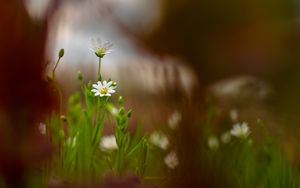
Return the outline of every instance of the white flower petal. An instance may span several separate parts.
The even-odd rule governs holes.
[[[117,150],[118,148],[118,147],[115,136],[114,135],[111,135],[107,136],[103,136],[102,138],[99,146],[101,150],[105,151],[112,150]]]
[[[173,151],[169,153],[164,159],[165,164],[170,168],[172,169],[176,168],[179,164],[179,161],[177,155],[174,151]]]
[[[244,122],[241,124],[237,123],[237,125],[236,123],[230,131],[231,135],[236,136],[234,137],[245,138],[248,136],[249,136],[250,132],[248,125],[246,122]]]
[[[111,86],[113,82],[111,81],[107,83],[106,86],[106,87],[110,87]]]

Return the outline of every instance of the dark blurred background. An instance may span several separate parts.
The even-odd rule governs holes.
[[[185,117],[181,128],[184,132],[181,136],[185,139],[197,137],[195,129],[199,129],[199,122],[209,106],[217,106],[223,113],[236,108],[245,120],[252,122],[262,119],[271,130],[280,137],[291,159],[297,163],[297,148],[300,120],[298,116],[300,95],[299,32],[299,1],[285,0],[252,0],[242,1],[174,0],[154,1],[144,0],[5,0],[0,2],[0,56],[1,60],[0,69],[0,121],[1,125],[0,136],[1,140],[0,149],[0,169],[10,183],[14,178],[24,176],[24,172],[33,163],[32,158],[45,159],[52,149],[34,145],[36,139],[40,139],[35,133],[35,126],[45,114],[57,107],[57,100],[49,85],[45,81],[44,76],[53,67],[59,48],[65,48],[65,55],[58,69],[57,78],[64,91],[65,100],[78,86],[76,79],[76,70],[81,70],[86,80],[96,79],[97,59],[91,51],[91,38],[99,37],[114,44],[113,53],[105,56],[103,63],[104,77],[118,81],[118,92],[126,98],[126,105],[134,110],[132,124],[143,121],[145,132],[166,124],[168,116],[174,111],[179,109]],[[200,183],[195,174],[191,171],[190,183]],[[34,148],[30,153],[22,148]],[[191,164],[187,164],[187,169],[193,169]],[[50,62],[47,70],[46,62]],[[10,146],[16,146],[16,150]]]

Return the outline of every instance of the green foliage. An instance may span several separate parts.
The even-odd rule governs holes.
[[[47,162],[43,169],[43,179],[45,183],[53,177],[58,177],[64,180],[75,182],[89,182],[98,181],[108,173],[113,173],[119,177],[131,171],[145,181],[160,185],[172,176],[176,175],[177,166],[180,165],[180,160],[170,165],[166,161],[166,156],[171,153],[175,153],[179,146],[174,145],[178,136],[176,128],[165,129],[166,134],[161,130],[152,138],[157,139],[154,144],[148,136],[142,134],[140,125],[133,133],[128,130],[128,124],[133,111],[125,109],[123,96],[118,96],[115,104],[110,96],[97,96],[92,92],[93,82],[84,83],[83,75],[79,72],[77,77],[81,89],[69,96],[66,116],[62,116],[61,107],[59,113],[53,113],[46,122],[48,129],[46,136],[54,146],[54,155],[51,161]],[[214,121],[214,108],[208,108],[208,115],[204,120],[201,138],[197,139],[201,156],[199,161],[193,161],[194,165],[199,165],[199,174],[203,173],[216,179],[221,178],[225,179],[231,187],[251,188],[255,187],[264,188],[296,188],[298,172],[290,163],[282,152],[278,143],[268,133],[265,129],[261,132],[265,133],[259,143],[246,129],[247,125],[238,125],[234,133],[227,131],[231,139],[222,143],[218,141],[218,137],[214,136],[210,146],[204,145],[206,137],[214,132],[212,125]],[[55,70],[63,54],[60,50],[58,60],[52,72],[51,83],[55,83]],[[105,125],[114,133],[110,136],[102,135]],[[99,59],[98,79],[102,79],[100,71],[101,59]],[[114,81],[111,86],[117,86]],[[104,147],[106,139],[108,146]]]
[[[66,179],[74,181],[92,181],[97,180],[107,172],[112,171],[117,175],[121,175],[129,171],[134,172],[141,177],[143,176],[146,168],[147,151],[148,145],[146,140],[139,131],[132,135],[128,130],[128,123],[132,113],[131,110],[127,111],[124,107],[123,97],[119,96],[117,109],[111,101],[111,97],[107,96],[94,96],[91,80],[88,84],[83,84],[83,77],[81,73],[77,76],[80,83],[81,92],[76,92],[69,97],[67,112],[64,122],[59,118],[59,114],[54,113],[47,123],[52,131],[47,135],[56,148],[55,156],[46,169],[48,178],[57,176]],[[117,149],[113,149],[101,150],[100,146],[103,138],[103,128],[109,124],[114,133],[115,141],[116,139]],[[59,58],[61,58],[63,52],[59,51]],[[110,120],[111,117],[115,120],[113,124]],[[116,86],[115,81],[112,86]]]
[[[209,163],[208,167],[211,171],[212,174],[218,174],[226,177],[226,178],[230,183],[232,187],[236,187],[251,188],[255,187],[268,188],[296,188],[296,180],[299,172],[289,162],[280,148],[280,145],[276,142],[274,138],[267,134],[267,132],[259,143],[256,139],[250,136],[247,138],[240,138],[232,137],[229,143],[221,143],[217,150],[207,147],[203,152],[207,154],[206,159]]]

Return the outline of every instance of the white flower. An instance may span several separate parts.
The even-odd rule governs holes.
[[[103,136],[102,138],[99,146],[102,151],[115,150],[119,149],[118,148],[118,147],[115,136],[114,135],[110,135],[108,136]]]
[[[246,138],[250,133],[250,131],[247,123],[245,122],[241,123],[243,124],[236,123],[238,124],[233,125],[233,127],[230,132],[231,134],[232,135],[239,138]]]
[[[208,138],[208,147],[213,150],[215,150],[219,148],[219,141],[217,137],[213,136],[212,136]]]
[[[173,151],[169,153],[164,159],[165,164],[170,168],[173,169],[179,165],[179,161],[177,155],[174,151]]]
[[[177,129],[178,128],[178,124],[179,124],[182,118],[181,113],[180,113],[177,111],[176,111],[169,117],[168,122],[168,126],[173,130]]]
[[[93,47],[91,49],[95,54],[97,57],[102,58],[107,54],[111,53],[112,43],[108,42],[105,42],[103,43],[100,38],[96,38],[98,39],[92,39],[92,43]]]
[[[108,111],[109,112],[114,116],[117,116],[119,112],[119,109],[117,108],[113,105],[109,103],[106,105],[106,108]]]
[[[225,144],[229,143],[231,139],[231,135],[230,132],[226,132],[222,134],[221,137],[221,141]]]
[[[101,96],[99,97],[107,96],[111,96],[112,93],[115,93],[116,86],[113,86],[113,81],[110,81],[108,82],[104,80],[101,84],[101,81],[98,81],[97,84],[93,84],[93,89],[91,91],[95,93],[95,96]]]
[[[164,150],[166,150],[167,149],[169,145],[169,141],[166,135],[160,132],[153,132],[150,136],[150,138],[149,139],[152,144]]]
[[[40,132],[42,135],[46,135],[46,124],[42,123],[39,123],[39,127],[38,128]]]

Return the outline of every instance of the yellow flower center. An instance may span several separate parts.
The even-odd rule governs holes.
[[[99,46],[97,49],[96,47],[95,54],[99,57],[103,57],[106,53],[107,49],[103,47],[100,48]]]
[[[100,90],[101,95],[102,94],[107,94],[108,92],[108,88],[104,87]]]

